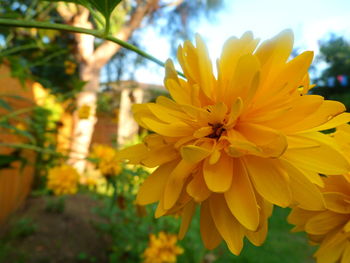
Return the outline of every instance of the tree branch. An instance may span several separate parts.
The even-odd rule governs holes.
[[[141,26],[141,23],[144,17],[150,13],[155,11],[154,7],[157,6],[158,0],[150,0],[145,4],[139,4],[135,11],[131,16],[130,20],[124,25],[118,33],[114,35],[114,37],[124,41],[127,41],[135,30]],[[97,67],[102,68],[113,56],[115,54],[119,51],[121,47],[120,45],[116,45],[109,41],[106,41],[100,45],[95,51],[93,55],[93,64]]]

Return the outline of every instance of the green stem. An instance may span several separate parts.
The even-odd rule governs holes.
[[[110,17],[106,18],[106,22],[105,26],[104,35],[106,37],[108,37],[110,29],[110,18],[108,18]]]
[[[138,54],[147,59],[152,61],[160,66],[165,67],[165,63],[156,58],[148,53],[141,50],[135,46],[129,43],[114,37],[110,35],[105,36],[103,32],[96,30],[70,26],[70,25],[45,22],[28,20],[24,20],[8,19],[0,18],[0,25],[7,26],[17,27],[36,28],[56,30],[72,32],[92,35],[99,38],[111,41],[117,44]],[[179,72],[177,73],[184,77],[183,73]]]
[[[2,51],[0,49],[0,57],[3,56],[7,56],[12,54],[15,53],[25,50],[31,49],[35,49],[39,47],[38,46],[37,44],[27,44],[25,45],[24,45],[8,49],[6,49]]]
[[[1,116],[0,121],[1,121],[17,116],[22,114],[25,113],[32,111],[36,108],[34,107],[28,107],[30,108],[26,108],[11,112],[11,113],[4,115]]]
[[[9,147],[19,149],[26,149],[35,151],[43,153],[46,153],[59,156],[60,157],[62,157],[62,154],[58,153],[55,151],[47,149],[44,149],[34,145],[25,144],[15,143],[0,143],[0,148],[1,146],[5,147]]]

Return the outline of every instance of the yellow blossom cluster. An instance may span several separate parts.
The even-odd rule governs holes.
[[[50,169],[48,174],[47,181],[47,188],[53,191],[55,195],[75,194],[78,190],[79,176],[78,172],[71,166],[67,165],[63,165],[54,167],[55,168]]]
[[[153,234],[150,235],[149,245],[144,252],[143,255],[144,260],[143,263],[175,263],[177,256],[183,253],[183,249],[176,245],[177,241],[177,235],[168,234],[164,232],[159,232],[158,237]]]
[[[65,70],[65,72],[67,75],[71,75],[75,73],[77,66],[77,64],[71,61],[68,60],[64,62]]]
[[[268,228],[267,222],[274,205],[285,207],[297,204],[300,208],[314,210],[323,209],[324,205],[320,188],[324,183],[319,175],[347,174],[350,170],[350,165],[334,139],[320,132],[350,122],[350,115],[342,103],[326,100],[322,96],[308,94],[310,87],[308,70],[313,58],[313,52],[307,51],[290,60],[293,47],[293,33],[287,29],[271,39],[260,43],[249,31],[239,38],[233,37],[228,39],[217,62],[217,72],[213,72],[213,66],[204,42],[197,36],[195,45],[188,41],[178,48],[178,59],[186,78],[182,78],[177,73],[171,60],[167,61],[164,83],[172,98],[159,96],[155,103],[137,104],[133,107],[135,119],[142,127],[153,132],[141,143],[122,150],[119,155],[133,164],[142,164],[148,167],[157,167],[140,188],[136,203],[143,205],[158,202],[155,217],[180,213],[182,220],[179,236],[183,238],[189,226],[196,207],[200,206],[200,229],[203,242],[208,249],[216,248],[223,239],[231,252],[237,255],[242,251],[244,237],[255,245],[261,245],[265,240]]]
[[[118,152],[110,146],[101,144],[95,144],[92,148],[91,155],[90,153],[90,158],[97,159],[97,167],[104,176],[111,176],[118,175],[121,171],[121,167],[120,160],[118,156]]]
[[[88,119],[90,117],[91,113],[91,107],[87,105],[82,105],[78,110],[78,115],[79,119]]]
[[[303,231],[307,233],[312,244],[320,246],[314,255],[319,263],[332,263],[337,262],[342,263],[346,263],[350,262],[350,173],[342,175],[334,175],[327,177],[322,177],[323,184],[320,188],[323,198],[324,206],[320,208],[310,209],[306,209],[298,206],[293,208],[291,213],[288,218],[289,223],[296,225],[293,231]],[[332,135],[337,141],[344,152],[346,157],[350,159],[350,125],[343,125]]]

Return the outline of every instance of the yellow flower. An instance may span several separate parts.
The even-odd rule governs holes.
[[[160,232],[157,238],[154,234],[150,234],[150,240],[148,248],[147,247],[143,254],[144,259],[143,263],[175,263],[177,255],[183,254],[183,249],[176,245],[177,241],[176,235],[167,234],[163,232]]]
[[[283,207],[298,203],[301,207],[315,209],[323,207],[322,195],[316,185],[324,184],[318,174],[342,174],[348,172],[350,167],[333,140],[319,131],[331,128],[350,121],[350,115],[346,113],[344,105],[338,102],[325,100],[320,96],[306,94],[310,88],[308,70],[313,57],[313,52],[305,52],[288,61],[293,47],[293,33],[287,30],[260,45],[249,31],[240,38],[230,38],[224,46],[221,56],[217,61],[218,73],[214,74],[206,47],[200,37],[196,36],[196,47],[187,41],[178,51],[178,58],[187,80],[179,78],[171,61],[166,62],[165,86],[173,99],[161,96],[153,103],[134,105],[133,109],[135,118],[141,126],[154,132],[145,138],[144,142],[121,151],[120,155],[131,163],[139,163],[149,167],[158,167],[145,181],[138,192],[137,201],[140,206],[159,201],[155,217],[177,213],[183,216],[179,235],[181,239],[185,235],[196,206],[201,205],[201,235],[207,249],[213,249],[224,239],[232,253],[238,255],[242,248],[245,235],[254,245],[261,245],[265,239],[267,231],[267,219],[271,214],[273,204]]]
[[[96,187],[104,181],[103,177],[100,171],[93,168],[90,168],[88,167],[86,172],[80,176],[80,184],[88,186],[89,188]]]
[[[322,190],[325,202],[325,208],[315,211],[303,209],[299,207],[294,207],[287,220],[292,224],[296,225],[293,231],[305,231],[307,234],[312,244],[320,246],[314,255],[317,259],[317,263],[333,263],[337,262],[346,263],[350,262],[350,177],[347,175],[334,175],[323,179],[325,186]]]
[[[78,117],[81,119],[88,119],[90,117],[91,111],[91,107],[87,105],[82,105],[78,110]]]
[[[323,177],[324,187],[319,187],[322,192],[325,204],[323,208],[313,209],[303,209],[299,207],[294,207],[288,218],[289,223],[296,225],[293,231],[306,231],[312,244],[319,245],[319,249],[314,255],[317,259],[317,263],[331,263],[338,262],[345,263],[350,262],[350,173],[343,175],[334,175],[327,177]],[[346,157],[350,159],[350,125],[343,125],[338,127],[335,133],[331,135],[339,144]]]
[[[53,191],[55,195],[75,194],[77,192],[79,180],[79,175],[77,171],[72,167],[68,165],[62,165],[53,168],[49,171],[47,181],[47,188]]]
[[[64,62],[65,69],[65,73],[68,75],[71,75],[75,73],[77,65],[73,62],[68,60]]]
[[[93,145],[92,152],[91,151],[90,157],[98,160],[97,167],[103,175],[108,176],[118,175],[121,171],[121,167],[120,162],[117,151],[108,145],[96,144],[97,145]]]

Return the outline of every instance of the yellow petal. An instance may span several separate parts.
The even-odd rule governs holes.
[[[241,98],[239,96],[234,102],[231,107],[231,110],[228,116],[227,126],[229,127],[230,126],[234,124],[241,113],[243,106],[243,102]]]
[[[203,172],[205,181],[209,189],[214,192],[225,192],[230,188],[232,180],[233,172],[233,161],[231,157],[224,153],[222,153],[220,159],[214,164],[210,164],[208,159],[205,160],[203,166]]]
[[[333,229],[334,229],[348,221],[348,217],[345,215],[335,213],[331,211],[325,211],[318,214],[313,217],[306,223],[305,228],[306,232],[312,234],[318,235],[322,235],[327,233]]]
[[[166,88],[169,92],[171,95],[171,96],[177,103],[182,104],[189,104],[191,103],[189,93],[185,88],[181,86],[179,82],[178,82],[173,79],[165,79],[164,83]]]
[[[147,156],[149,151],[147,147],[143,144],[141,143],[142,144],[137,144],[126,148],[119,151],[118,155],[120,159],[128,160],[130,164],[138,164]]]
[[[283,156],[286,160],[294,165],[300,169],[305,170],[313,171],[319,173],[328,175],[339,174],[344,174],[350,171],[350,166],[348,162],[342,154],[334,148],[320,142],[320,146],[318,147],[302,149],[293,149],[287,150]]]
[[[183,208],[182,215],[181,225],[178,236],[180,240],[184,238],[184,237],[187,232],[189,226],[192,220],[193,215],[195,211],[196,205],[194,201],[190,202]]]
[[[209,198],[209,202],[210,210],[214,222],[216,227],[223,238],[226,242],[229,249],[234,255],[239,255],[243,247],[243,240],[244,236],[243,229],[235,218],[231,213],[227,206],[226,201],[222,195],[218,194],[214,194]]]
[[[308,210],[321,210],[325,209],[324,199],[318,187],[317,187],[306,178],[305,175],[292,165],[287,162],[282,162],[286,170],[289,175],[290,181],[290,187],[292,192],[293,198],[297,203],[299,207]]]
[[[294,227],[292,231],[292,232],[303,231],[305,231],[305,225],[311,218],[317,214],[317,212],[313,211],[305,210],[298,207],[293,207],[293,208],[288,216],[287,221],[291,224],[296,225],[295,229]]]
[[[261,246],[264,242],[266,240],[268,229],[268,218],[271,214],[273,209],[273,205],[269,203],[265,200],[262,200],[261,197],[259,201],[258,199],[258,204],[260,207],[261,211],[260,213],[259,226],[257,230],[253,231],[246,230],[246,236],[250,242],[254,244],[256,246]]]
[[[264,154],[268,156],[274,157],[278,157],[283,154],[287,147],[287,140],[285,136],[281,133],[273,129],[264,126],[251,123],[245,123],[237,126],[237,129],[242,135],[262,149]]]
[[[219,245],[222,240],[222,238],[217,229],[212,218],[212,217],[209,206],[209,201],[205,201],[201,204],[200,217],[200,231],[202,240],[206,248],[211,250],[215,248]]]
[[[211,153],[212,152],[207,149],[202,147],[200,147],[193,145],[186,145],[181,148],[181,154],[182,158],[188,162],[193,163],[197,163],[209,156]]]
[[[328,121],[325,123],[321,125],[305,131],[303,132],[321,131],[333,128],[347,123],[350,122],[350,113],[346,112],[344,112],[332,118]]]
[[[340,258],[345,248],[346,244],[346,235],[340,232],[339,232],[332,235],[326,237],[326,238],[321,245],[314,255],[317,259],[317,263],[324,263],[337,262]]]
[[[155,103],[148,103],[146,104],[150,111],[160,120],[167,123],[181,122],[186,116],[184,113],[178,112],[174,112],[174,111],[163,106]],[[183,117],[179,119],[179,115]]]
[[[198,62],[200,73],[200,86],[204,93],[207,97],[211,97],[213,89],[214,89],[214,78],[211,60],[208,54],[207,48],[204,42],[198,34],[196,36],[196,45],[198,52]]]
[[[170,162],[162,165],[158,168],[148,177],[145,180],[139,189],[137,196],[136,201],[139,205],[144,205],[156,202],[160,200],[162,196],[168,177],[171,172],[174,168],[177,163],[175,162]]]
[[[245,168],[237,158],[234,162],[234,174],[233,181],[229,190],[224,193],[227,204],[230,209],[232,213],[243,226],[250,230],[255,231],[259,224],[259,212],[257,203],[254,191]]]
[[[141,118],[142,122],[149,127],[149,129],[154,131],[155,132],[164,136],[174,137],[178,137],[187,136],[191,135],[193,132],[192,128],[184,123],[181,122],[177,123],[168,124],[149,118]]]
[[[284,30],[272,39],[264,41],[258,48],[255,54],[256,54],[260,61],[262,65],[273,62],[277,64],[286,62],[290,55],[293,48],[293,44],[294,40],[293,32],[290,30]],[[276,61],[269,61],[274,60]]]
[[[315,112],[322,105],[323,101],[323,97],[316,95],[306,95],[299,98],[292,104],[290,109],[279,116],[268,121],[265,121],[265,125],[278,129],[282,129],[291,125],[297,122],[301,121],[307,116]]]
[[[149,151],[147,157],[141,160],[140,164],[153,168],[173,160],[179,157],[179,155],[176,149],[171,145],[167,145],[165,146],[156,148]]]
[[[345,106],[341,103],[336,101],[326,100],[325,100],[319,108],[313,113],[307,116],[307,117],[300,121],[293,124],[288,127],[287,127],[283,130],[288,133],[303,132],[307,131],[305,132],[312,131],[314,127],[315,128],[321,125],[326,125],[326,123],[339,114],[340,114],[345,111]]]
[[[345,248],[342,256],[341,263],[346,263],[350,262],[350,243],[348,240],[345,245]]]
[[[186,189],[188,194],[197,202],[199,203],[205,200],[209,197],[211,193],[206,184],[204,180],[203,173],[203,172],[204,171],[200,170],[195,174],[194,173],[193,178],[188,184]]]
[[[167,181],[164,193],[164,209],[168,210],[169,209],[174,206],[180,195],[186,179],[191,173],[196,166],[196,164],[192,164],[187,162],[183,160],[181,160],[172,172],[171,172]]]
[[[349,200],[350,202],[350,196],[348,196],[338,192],[327,192],[323,194],[325,195],[324,196],[326,207],[330,210],[339,213],[346,214],[350,214],[350,205]]]
[[[239,59],[234,73],[230,81],[229,81],[225,97],[223,98],[225,102],[229,105],[239,97],[241,97],[244,102],[246,97],[252,98],[254,96],[257,87],[256,85],[252,85],[257,80],[254,80],[260,68],[260,65],[257,57],[251,54],[246,54]],[[249,94],[253,92],[253,94]]]
[[[244,159],[244,163],[255,188],[260,195],[270,202],[277,205],[284,207],[288,206],[292,200],[290,188],[289,187],[288,176],[286,172],[278,161],[270,159],[262,158],[251,156],[245,156]]]

